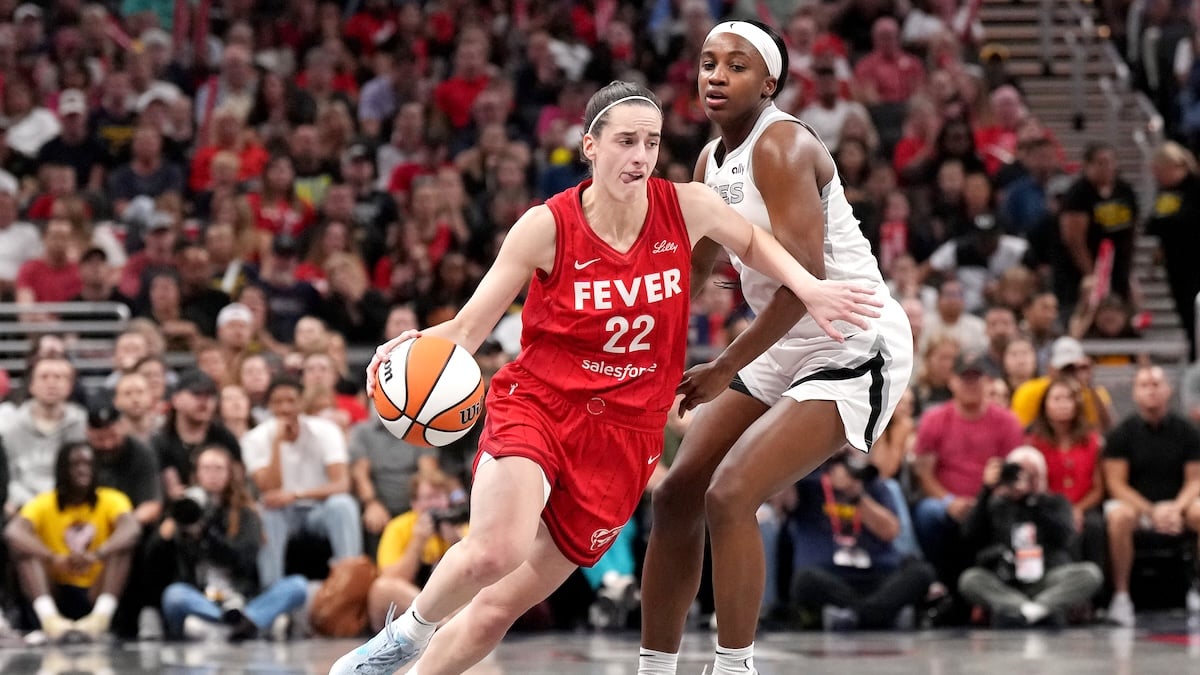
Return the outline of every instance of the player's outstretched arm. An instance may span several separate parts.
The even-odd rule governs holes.
[[[713,190],[699,183],[677,185],[681,208],[693,243],[705,235],[731,250],[748,266],[781,281],[802,301],[819,326],[833,339],[843,341],[845,336],[832,325],[832,321],[843,320],[866,330],[869,326],[866,319],[880,316],[877,308],[883,304],[874,297],[875,289],[856,283],[819,280],[810,273],[769,234],[753,225],[726,204]]]
[[[453,319],[421,331],[408,331],[379,346],[367,370],[367,394],[373,395],[376,373],[379,367],[397,345],[420,335],[433,335],[450,340],[473,353],[491,332],[536,270],[551,270],[554,262],[555,242],[555,227],[553,217],[548,208],[542,205],[531,209],[517,221],[505,239],[495,261],[483,278],[469,300]]]

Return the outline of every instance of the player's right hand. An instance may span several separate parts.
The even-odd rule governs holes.
[[[877,308],[882,307],[883,303],[875,297],[874,290],[860,284],[842,281],[820,280],[818,284],[819,292],[802,298],[809,314],[827,335],[838,342],[844,342],[845,336],[832,325],[834,321],[845,321],[863,330],[870,330],[869,318],[877,318],[881,315]]]
[[[421,330],[406,330],[398,336],[377,347],[376,351],[367,367],[366,391],[368,398],[373,397],[377,379],[377,371],[384,362],[390,359],[391,352],[398,346],[407,341],[421,336]]]

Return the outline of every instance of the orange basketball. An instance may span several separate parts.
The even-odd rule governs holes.
[[[398,438],[418,446],[444,446],[464,436],[478,420],[482,410],[483,386],[480,369],[471,354],[451,341],[433,336],[422,336],[399,345],[391,352],[390,359],[379,367],[374,397],[375,408],[386,428]]]

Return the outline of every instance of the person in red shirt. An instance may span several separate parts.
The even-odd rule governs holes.
[[[1028,430],[1027,443],[1041,452],[1046,460],[1048,488],[1050,492],[1064,495],[1072,505],[1076,532],[1082,532],[1083,559],[1102,563],[1105,543],[1103,514],[1100,509],[1105,493],[1101,472],[1100,456],[1102,439],[1087,420],[1080,386],[1077,380],[1071,377],[1060,376],[1051,381],[1043,397],[1038,415]]]
[[[429,648],[416,668],[433,672],[463,672],[491,652],[517,617],[560,585],[578,566],[594,564],[610,546],[632,513],[662,452],[662,433],[685,363],[691,247],[705,236],[732,249],[747,264],[784,279],[832,336],[841,337],[828,320],[841,317],[865,328],[862,315],[875,315],[866,290],[849,284],[814,280],[773,238],[732,211],[713,190],[700,183],[677,184],[653,177],[662,132],[663,112],[653,93],[635,83],[615,82],[597,91],[587,106],[582,150],[595,176],[528,211],[510,231],[492,267],[464,308],[452,319],[426,331],[475,352],[525,285],[530,285],[523,317],[522,354],[493,377],[487,400],[488,413],[475,466],[469,536],[448,551],[408,610],[365,644],[336,661],[330,674],[390,674]],[[381,346],[368,369],[368,395],[373,395],[376,373],[394,347],[421,334],[408,331]],[[450,620],[431,644],[438,623]]]
[[[294,189],[295,173],[291,159],[285,155],[278,155],[271,158],[266,167],[261,192],[246,194],[246,200],[253,214],[255,227],[260,231],[271,235],[286,234],[297,237],[315,222],[315,210],[297,197]]]
[[[898,24],[894,18],[883,17],[875,21],[872,30],[873,50],[859,60],[855,68],[855,77],[862,87],[861,99],[869,105],[884,103],[903,103],[916,93],[925,80],[925,70],[919,59],[901,49]]]
[[[82,286],[77,261],[70,259],[69,253],[73,239],[73,228],[71,222],[65,219],[52,219],[47,223],[43,237],[43,256],[26,261],[19,269],[15,282],[15,296],[17,304],[25,304],[69,301],[81,292]]]
[[[247,132],[237,110],[227,105],[213,111],[209,144],[198,149],[192,161],[189,182],[190,189],[194,192],[200,192],[211,189],[213,180],[212,163],[217,154],[226,150],[236,155],[240,161],[237,177],[239,181],[246,181],[261,175],[269,159],[269,155],[265,149],[254,140],[254,135]]]
[[[476,97],[487,87],[491,80],[491,76],[488,71],[487,48],[485,43],[474,41],[461,43],[454,53],[455,74],[434,88],[433,97],[435,108],[446,120],[453,131],[460,131],[466,128],[471,120],[471,111]]]

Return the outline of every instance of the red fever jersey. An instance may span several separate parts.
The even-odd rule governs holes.
[[[556,249],[554,266],[549,274],[538,271],[533,278],[523,310],[522,352],[515,363],[574,401],[600,397],[606,405],[646,412],[665,412],[671,407],[685,364],[689,303],[691,244],[673,183],[659,178],[648,179],[649,206],[641,234],[627,253],[620,253],[595,234],[584,217],[580,194],[591,183],[590,179],[546,201],[556,221]]]

